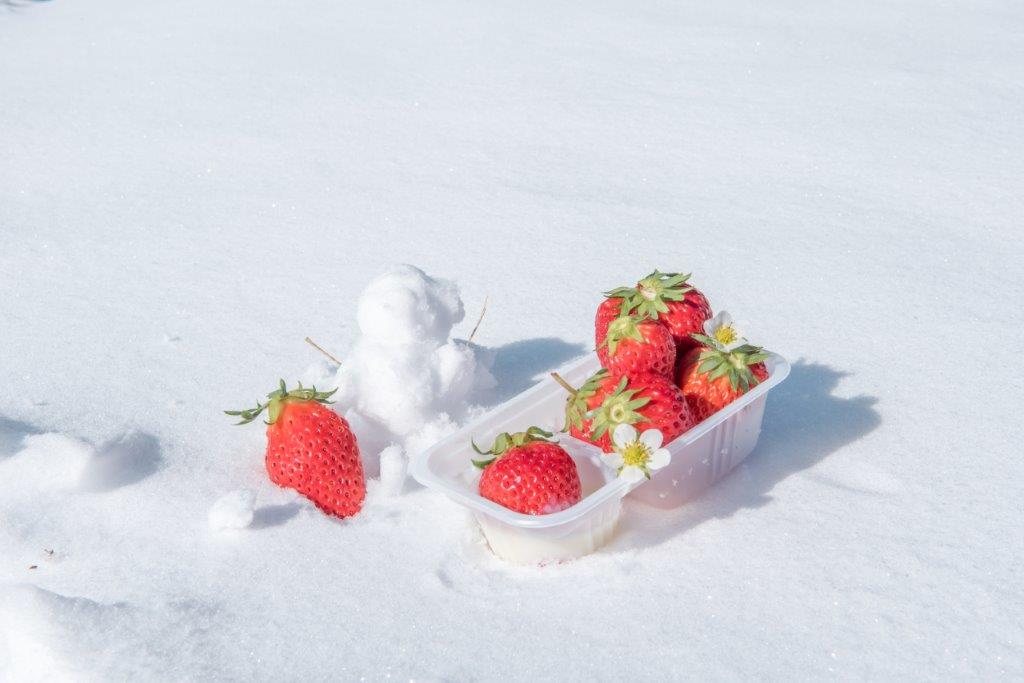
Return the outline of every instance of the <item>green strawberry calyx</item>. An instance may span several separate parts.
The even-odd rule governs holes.
[[[657,269],[639,281],[635,287],[620,287],[604,293],[607,298],[622,298],[620,316],[632,313],[642,318],[658,319],[659,315],[669,311],[667,302],[682,301],[687,293],[694,289],[686,282],[692,274],[662,273]]]
[[[745,393],[760,382],[750,367],[764,361],[770,357],[770,353],[764,351],[763,348],[746,343],[730,350],[716,339],[702,334],[692,333],[691,337],[704,346],[698,358],[697,373],[707,375],[707,381],[711,382],[723,377],[728,377],[732,390]]]
[[[586,417],[592,420],[591,426],[593,438],[598,439],[620,424],[626,424],[633,425],[645,419],[637,410],[650,402],[650,398],[636,398],[639,389],[627,389],[629,377],[623,376],[612,393],[605,399],[601,405],[587,413]]]
[[[537,442],[556,443],[550,440],[553,434],[537,427],[533,426],[522,432],[512,433],[502,433],[497,436],[490,450],[483,451],[471,440],[472,447],[479,455],[492,457],[472,461],[477,468],[483,469],[501,457],[510,449]]]
[[[230,410],[222,411],[228,415],[235,416],[240,418],[238,425],[247,424],[251,422],[265,410],[267,410],[267,417],[266,424],[271,425],[276,422],[285,406],[289,404],[313,401],[323,404],[331,404],[330,398],[338,389],[327,392],[320,392],[314,387],[304,388],[299,381],[297,389],[288,390],[285,381],[281,378],[278,389],[267,394],[267,401],[257,401],[256,408],[234,411]]]
[[[588,401],[597,391],[608,375],[608,369],[602,368],[587,379],[579,389],[574,388],[556,372],[549,373],[569,394],[566,402],[565,413],[565,424],[562,431],[567,433],[571,427],[581,430],[589,408]]]
[[[615,356],[618,345],[624,340],[629,339],[643,343],[645,340],[640,327],[640,323],[644,322],[645,318],[627,314],[617,318],[610,323],[604,340],[601,345],[607,347],[610,355]]]

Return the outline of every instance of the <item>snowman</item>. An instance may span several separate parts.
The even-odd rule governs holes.
[[[335,372],[319,385],[334,383],[336,408],[345,415],[356,435],[369,472],[378,472],[377,455],[386,449],[388,470],[395,470],[395,445],[407,454],[415,454],[453,431],[475,403],[496,385],[490,370],[493,359],[491,351],[470,342],[450,338],[453,327],[464,319],[464,306],[454,282],[432,278],[415,266],[400,265],[373,279],[360,295],[357,306],[358,336],[349,352]]]

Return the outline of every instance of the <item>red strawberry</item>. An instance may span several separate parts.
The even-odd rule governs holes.
[[[763,361],[770,355],[758,347],[744,345],[727,352],[707,337],[695,335],[710,346],[692,349],[681,360],[677,377],[677,381],[698,422],[704,420],[741,396],[769,376]]]
[[[623,315],[628,315],[630,311],[622,309],[628,308],[628,300],[621,297],[611,297],[611,292],[605,293],[606,298],[602,301],[597,310],[595,318],[595,348],[600,348],[607,336],[608,327],[614,320]]]
[[[533,515],[549,514],[563,510],[580,501],[582,495],[580,481],[575,463],[565,450],[556,443],[546,440],[553,435],[534,426],[524,432],[499,434],[490,451],[480,451],[474,442],[473,447],[480,454],[494,457],[472,462],[483,470],[478,487],[481,496],[517,512]]]
[[[672,377],[676,358],[676,345],[668,328],[659,322],[627,315],[615,319],[608,327],[606,337],[596,350],[602,363],[612,374],[621,375],[657,374]]]
[[[664,442],[669,443],[696,424],[683,394],[672,382],[663,376],[649,374],[630,377],[622,376],[597,408],[590,411],[593,442],[600,446],[605,452],[612,452],[611,435],[617,425],[624,423],[634,425],[638,431],[657,429],[662,432]]]
[[[711,308],[705,296],[687,283],[689,274],[663,273],[656,270],[638,282],[635,287],[621,287],[606,293],[607,299],[599,306],[595,322],[597,343],[601,343],[606,335],[608,326],[616,317],[629,313],[659,321],[668,327],[677,345],[677,357],[681,357],[687,350],[698,345],[690,335],[696,332],[701,332],[704,321],[711,317]]]
[[[300,388],[288,391],[282,379],[279,389],[269,394],[267,403],[259,403],[255,409],[224,412],[241,418],[240,424],[250,423],[266,408],[268,413],[267,444],[265,463],[271,481],[280,486],[294,489],[313,502],[326,513],[340,517],[349,517],[360,511],[366,492],[363,468],[356,439],[347,422],[325,405],[333,392],[319,392],[314,388]]]
[[[565,410],[565,425],[562,431],[567,431],[575,438],[592,443],[596,443],[591,437],[591,422],[586,415],[592,410],[600,406],[609,392],[613,390],[618,381],[618,377],[612,378],[607,369],[603,368],[594,374],[577,390],[556,373],[550,374],[569,394]]]

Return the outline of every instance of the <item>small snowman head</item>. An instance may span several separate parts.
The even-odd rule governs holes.
[[[437,346],[446,342],[453,326],[464,318],[464,309],[457,287],[450,281],[431,278],[418,268],[410,265],[400,265],[373,279],[365,288],[358,301],[357,320],[361,335],[387,345],[398,345],[422,342]]]

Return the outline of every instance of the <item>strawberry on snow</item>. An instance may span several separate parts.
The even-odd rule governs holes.
[[[576,464],[565,450],[556,443],[548,440],[553,434],[532,426],[527,431],[512,434],[503,433],[497,436],[491,450],[481,451],[473,442],[472,447],[478,454],[492,456],[482,460],[474,460],[473,464],[483,470],[478,487],[481,496],[517,512],[534,515],[548,514],[560,511],[580,501],[582,493]]]
[[[279,388],[267,395],[268,402],[259,402],[254,409],[224,412],[241,418],[240,424],[248,424],[267,409],[267,445],[265,463],[271,481],[280,486],[295,489],[327,514],[348,518],[360,511],[366,492],[363,468],[356,439],[347,422],[326,406],[333,392],[318,392],[315,388],[299,388],[289,391],[282,379]]]

